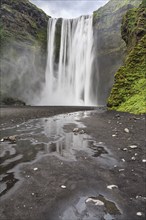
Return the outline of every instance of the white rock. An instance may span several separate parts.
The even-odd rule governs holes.
[[[115,137],[116,135],[117,134],[113,134],[112,137]]]
[[[136,145],[132,145],[130,146],[129,147],[129,148],[134,149],[138,148],[137,147]]]
[[[89,197],[86,201],[86,203],[91,202],[92,202],[96,205],[100,206],[104,206],[104,203],[101,201],[96,199],[90,198]]]
[[[74,127],[73,132],[78,132],[79,130],[79,128],[75,128]]]
[[[3,142],[4,142],[4,141],[3,137],[0,141]]]
[[[36,167],[32,169],[35,171],[37,171],[39,169]]]
[[[106,187],[109,189],[118,188],[118,186],[116,185],[110,185]]]
[[[120,172],[124,171],[124,169],[119,169],[119,173]]]
[[[145,163],[146,163],[146,159],[142,159],[142,162]]]
[[[83,134],[86,132],[83,130],[82,130],[78,133]]]
[[[121,162],[125,162],[125,159],[124,158],[120,159],[123,161]]]
[[[132,160],[136,160],[136,158],[134,156],[130,159]]]
[[[124,147],[123,151],[127,151],[129,149],[125,148]]]
[[[136,215],[138,216],[142,216],[142,212],[137,212]]]
[[[65,185],[61,185],[61,188],[65,189],[67,187]]]
[[[129,133],[129,130],[130,129],[126,128],[123,130],[127,133]]]

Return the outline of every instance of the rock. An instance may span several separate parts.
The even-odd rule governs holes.
[[[65,185],[61,185],[61,188],[65,189],[67,187]]]
[[[39,169],[36,167],[32,169],[35,171],[37,171]]]
[[[16,135],[12,136],[9,136],[8,139],[9,140],[12,142],[16,142]]]
[[[123,151],[127,151],[129,149],[125,148],[124,147]]]
[[[130,129],[126,128],[123,130],[127,133],[129,133],[129,130]]]
[[[14,135],[12,136],[5,137],[1,139],[1,142],[8,141],[12,142],[10,143],[15,143],[16,141],[16,137],[18,136]]]
[[[136,160],[136,158],[134,156],[130,159],[132,160]]]
[[[129,147],[129,148],[134,149],[138,148],[137,147],[136,145],[132,145],[130,146]]]
[[[104,203],[101,201],[97,199],[92,198],[88,198],[87,200],[86,198],[86,203],[92,202],[93,203],[98,206],[104,206]]]
[[[142,212],[137,212],[136,215],[138,216],[142,216],[143,215]]]
[[[112,137],[116,137],[116,134],[113,134]]]
[[[79,132],[79,128],[75,128],[74,127],[73,132]]]
[[[125,159],[124,158],[120,159],[123,161],[121,162],[125,162]]]
[[[79,131],[79,134],[84,134],[85,132],[86,131],[83,130]]]
[[[146,163],[146,159],[142,159],[142,162],[145,163]]]
[[[125,170],[123,169],[119,169],[119,172],[123,172]]]
[[[118,186],[116,185],[108,185],[107,188],[109,189],[118,188]]]

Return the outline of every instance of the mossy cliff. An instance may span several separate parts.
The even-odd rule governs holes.
[[[115,80],[110,96],[108,100],[108,106],[113,109],[120,111],[125,111],[137,114],[146,113],[146,55],[146,1],[144,0],[138,9],[132,9],[127,12],[123,19],[122,24],[121,32],[123,38],[126,43],[127,47],[127,54],[125,62],[123,66],[119,69],[115,75]]]
[[[44,81],[47,50],[47,26],[49,17],[41,10],[27,0],[2,0],[0,10],[1,14],[0,33],[0,39],[1,43],[0,52],[1,85],[0,87],[2,96],[1,98],[9,96],[20,99],[29,103],[32,97],[32,94],[37,96],[37,94],[41,89],[41,83]]]
[[[115,73],[123,63],[124,57],[125,57],[126,45],[124,41],[121,36],[121,25],[122,19],[124,15],[130,9],[134,7],[138,7],[142,0],[110,0],[106,5],[94,12],[93,17],[94,15],[93,24],[94,26],[95,52],[97,55],[96,66],[95,71],[98,67],[98,80],[99,81],[98,86],[98,98],[99,96],[98,104],[105,104],[109,95],[111,89],[114,81],[114,75]]]

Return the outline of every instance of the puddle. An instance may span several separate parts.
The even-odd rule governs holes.
[[[79,121],[81,117],[87,117],[91,114],[88,112],[76,112],[78,113],[73,113],[55,116],[50,118],[34,119],[27,122],[11,127],[1,129],[1,138],[10,136],[11,135],[16,135],[17,140],[15,144],[5,141],[0,143],[0,170],[2,189],[0,192],[0,196],[4,195],[7,192],[11,189],[20,178],[18,174],[19,174],[19,166],[22,164],[33,162],[45,155],[56,156],[61,160],[72,161],[76,161],[77,152],[84,151],[87,155],[99,160],[103,164],[111,165],[115,164],[115,159],[113,158],[111,153],[103,143],[96,143],[93,138],[85,133],[79,133],[81,132],[74,133],[73,130],[75,128],[79,128],[79,131],[87,128]],[[93,112],[90,113],[93,114]]]
[[[55,219],[66,220],[70,219],[71,220],[80,220],[78,219],[87,220],[116,220],[117,218],[117,216],[121,215],[121,213],[118,207],[115,203],[116,202],[111,201],[102,195],[98,195],[97,197],[90,197],[86,196],[78,197],[70,202],[70,205],[69,203],[59,210],[54,214],[53,215],[53,220]]]

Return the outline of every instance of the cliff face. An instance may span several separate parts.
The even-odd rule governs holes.
[[[0,59],[1,67],[1,100],[3,97],[10,96],[19,98],[29,103],[29,101],[31,98],[32,94],[36,94],[40,92],[41,86],[41,82],[43,82],[45,74],[44,73],[45,69],[47,42],[47,26],[49,17],[41,10],[32,4],[27,0],[2,0],[0,12],[1,12],[0,35],[1,43]]]
[[[105,104],[109,95],[111,89],[114,81],[114,75],[115,73],[123,63],[123,60],[125,56],[126,46],[126,45],[121,36],[121,24],[123,16],[130,8],[136,7],[140,4],[141,0],[124,0],[120,1],[114,0],[110,0],[105,6],[94,12],[94,32],[95,44],[97,56],[97,61],[96,65],[98,66],[98,93],[99,101],[98,99],[99,104]]]
[[[145,100],[146,94],[146,80],[145,76],[146,70],[146,59],[145,61],[146,48],[146,4],[144,0],[142,5],[140,5],[138,9],[132,9],[127,12],[123,19],[121,33],[122,31],[122,36],[126,43],[128,53],[124,64],[117,72],[115,76],[115,81],[110,96],[108,100],[108,106],[113,109],[121,111],[127,111],[133,113],[146,113],[146,104]]]

